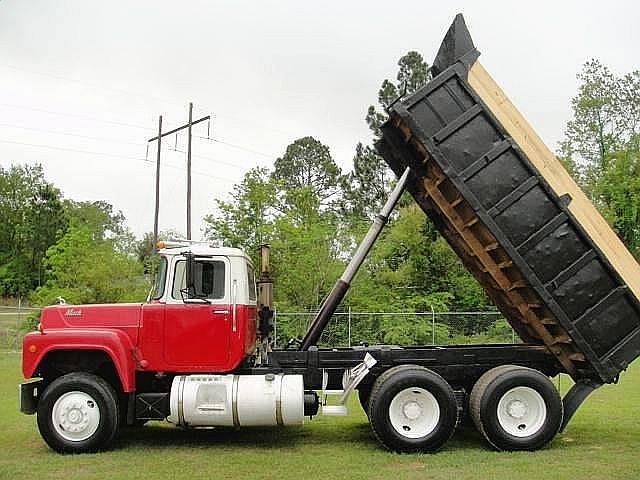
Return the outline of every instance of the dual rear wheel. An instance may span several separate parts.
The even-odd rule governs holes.
[[[403,365],[386,370],[374,383],[367,403],[369,420],[374,433],[380,442],[388,449],[399,452],[430,452],[438,450],[453,434],[457,420],[457,405],[452,388],[440,375],[423,367],[412,365]]]
[[[481,376],[473,387],[469,400],[469,413],[478,430],[493,447],[499,450],[537,450],[552,440],[561,428],[563,417],[563,405],[559,393],[548,377],[536,370],[519,366],[507,365],[491,369]]]
[[[402,365],[385,371],[373,384],[370,390],[364,388],[359,392],[361,404],[365,407],[374,434],[385,447],[395,452],[433,452],[442,447],[454,432],[458,419],[458,405],[452,388],[439,374],[418,365]],[[563,417],[562,402],[558,393],[551,381],[542,373],[529,368],[507,365],[491,369],[479,378],[472,390],[469,400],[469,413],[478,430],[493,447],[499,450],[534,450],[542,447],[554,438],[561,426]]]

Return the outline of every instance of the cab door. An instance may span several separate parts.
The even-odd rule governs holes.
[[[227,363],[229,356],[229,341],[231,333],[230,276],[230,261],[225,257],[194,258],[194,286],[196,295],[208,302],[184,302],[186,283],[185,279],[186,259],[177,258],[174,269],[174,278],[172,282],[167,303],[164,324],[164,358],[167,365],[179,371],[211,371],[222,370]]]

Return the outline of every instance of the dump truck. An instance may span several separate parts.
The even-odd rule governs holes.
[[[122,426],[139,426],[150,420],[167,420],[183,428],[232,428],[297,425],[316,414],[345,415],[348,396],[356,392],[377,440],[387,449],[399,452],[434,452],[444,445],[464,418],[470,418],[487,442],[498,450],[535,450],[547,444],[564,428],[587,396],[604,383],[612,383],[640,353],[640,266],[484,68],[461,15],[457,16],[447,33],[431,68],[432,78],[423,88],[390,104],[377,149],[398,177],[397,185],[302,338],[283,349],[273,349],[273,293],[268,247],[262,249],[258,282],[250,259],[242,250],[189,242],[159,244],[157,278],[147,303],[114,305],[59,305],[43,308],[38,329],[23,337],[23,374],[28,381],[20,385],[21,411],[37,415],[38,428],[45,442],[55,451],[80,453],[108,447]],[[408,190],[520,336],[523,343],[488,345],[421,346],[367,345],[345,348],[318,348],[319,339],[403,192]],[[567,373],[575,383],[562,399],[550,378]]]

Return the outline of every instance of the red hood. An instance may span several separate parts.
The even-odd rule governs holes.
[[[42,312],[40,320],[41,326],[44,333],[49,329],[79,328],[83,329],[92,328],[110,328],[124,330],[131,337],[135,344],[137,340],[137,332],[141,317],[142,304],[106,304],[84,305],[60,305],[45,307]]]

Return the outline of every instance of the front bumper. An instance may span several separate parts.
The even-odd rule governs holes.
[[[36,413],[40,391],[43,381],[40,379],[34,380],[19,384],[19,391],[20,411],[25,414],[32,414]]]

